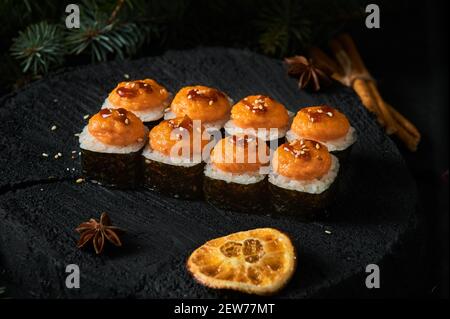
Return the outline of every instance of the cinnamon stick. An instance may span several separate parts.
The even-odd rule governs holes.
[[[410,151],[415,152],[417,149],[419,141],[420,143],[420,138],[418,139],[411,135],[403,126],[399,126],[396,135],[405,145]]]
[[[389,136],[397,131],[397,127],[396,122],[393,117],[386,103],[382,98],[374,82],[372,81],[367,81],[369,89],[371,90],[372,96],[375,96],[374,97],[379,109],[382,116],[381,116],[385,123],[386,131],[386,132]]]
[[[417,128],[407,119],[400,113],[394,108],[391,105],[387,104],[388,107],[393,115],[394,118],[400,126],[407,130],[409,134],[416,138],[417,140],[421,140],[421,135]]]
[[[343,81],[345,85],[352,86],[355,91],[361,99],[364,106],[371,112],[375,114],[380,124],[384,126],[385,124],[384,120],[381,115],[379,108],[373,95],[371,90],[365,80],[358,77],[356,77],[352,80],[354,73],[352,62],[341,44],[337,39],[332,39],[329,44],[333,52],[341,67],[344,71]]]
[[[343,73],[343,71],[337,63],[324,52],[324,51],[317,47],[312,47],[309,51],[309,55],[310,57],[316,65],[320,68],[324,68],[328,70],[332,73],[331,77],[340,82],[342,81]]]
[[[351,86],[361,99],[364,106],[370,111],[376,114],[379,122],[383,126],[387,126],[384,121],[385,117],[391,120],[390,125],[387,129],[388,134],[393,132],[402,141],[409,150],[416,151],[421,138],[421,134],[416,127],[399,112],[394,108],[383,100],[375,83],[372,79],[353,41],[348,34],[339,36],[340,41],[333,40],[329,42],[338,62],[337,63],[318,47],[314,47],[310,49],[309,54],[315,63],[321,67],[326,68],[332,72],[332,77],[336,80],[347,86]]]
[[[363,105],[371,112],[375,114],[379,123],[384,127],[385,123],[383,118],[380,114],[376,100],[372,93],[372,92],[369,87],[365,80],[359,79],[355,79],[352,86],[355,91],[360,98]]]
[[[397,130],[396,123],[380,94],[357,49],[351,37],[346,34],[342,34],[336,39],[331,41],[330,45],[335,52],[336,50],[336,58],[340,61],[343,66],[346,65],[349,81],[353,86],[358,95],[366,97],[363,103],[368,109],[376,114],[379,121],[385,128],[388,135],[392,134]],[[357,80],[363,79],[364,83]]]

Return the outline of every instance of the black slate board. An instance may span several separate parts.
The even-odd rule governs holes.
[[[188,51],[171,51],[159,57],[89,66],[54,75],[34,83],[17,93],[2,100],[0,106],[0,239],[0,264],[11,278],[35,297],[179,297],[188,298],[234,297],[233,293],[209,290],[195,283],[185,269],[184,264],[191,251],[209,239],[237,231],[260,227],[275,227],[291,235],[298,252],[298,269],[289,286],[278,295],[284,298],[329,295],[330,291],[353,280],[357,280],[356,286],[363,289],[364,281],[361,276],[367,264],[382,263],[415,223],[416,187],[395,145],[383,133],[350,90],[337,86],[321,94],[309,94],[298,90],[296,81],[287,76],[282,63],[250,52],[228,49],[205,48]],[[325,222],[303,223],[291,217],[240,214],[218,210],[203,202],[192,202],[167,198],[148,191],[126,191],[112,190],[88,183],[76,184],[75,180],[80,174],[79,160],[71,158],[71,151],[78,151],[77,134],[86,123],[82,116],[97,112],[107,94],[118,81],[124,80],[124,73],[133,78],[151,77],[165,85],[173,92],[188,84],[203,84],[219,88],[236,100],[250,94],[261,93],[271,95],[293,111],[304,106],[327,103],[342,110],[358,130],[359,140],[354,147],[348,170],[343,177],[343,188],[337,204],[330,209],[331,219]],[[103,211],[108,211],[114,223],[128,230],[124,238],[125,248],[108,250],[104,256],[97,256],[90,250],[80,251],[74,247],[78,237],[73,229],[82,221],[99,215]],[[65,289],[65,265],[73,263],[79,265],[81,272],[81,289]],[[52,156],[59,152],[64,156],[55,160]],[[41,157],[42,152],[48,153],[50,158]]]

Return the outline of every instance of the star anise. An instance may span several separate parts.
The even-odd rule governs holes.
[[[319,91],[323,87],[327,86],[331,84],[330,74],[329,70],[323,68],[319,68],[312,60],[307,58],[303,56],[293,56],[295,57],[286,58],[285,62],[288,66],[288,74],[292,76],[299,77],[299,87],[302,89],[311,89],[314,91]]]
[[[100,219],[100,223],[95,219],[91,218],[88,222],[81,223],[75,230],[80,233],[80,238],[77,244],[77,247],[80,248],[86,245],[89,241],[93,240],[93,245],[96,253],[99,254],[103,251],[105,242],[105,238],[107,240],[116,246],[120,247],[122,244],[117,234],[119,232],[124,231],[117,227],[111,225],[111,221],[107,213],[102,213]]]

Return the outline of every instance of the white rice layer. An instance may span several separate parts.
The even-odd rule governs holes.
[[[222,180],[228,183],[235,183],[239,184],[246,185],[257,183],[265,179],[265,175],[257,173],[251,174],[235,174],[223,171],[214,167],[212,164],[206,164],[204,172],[205,176],[213,179]]]
[[[100,141],[92,135],[90,133],[87,126],[85,126],[79,137],[80,148],[82,149],[91,151],[99,153],[124,154],[140,151],[146,143],[146,139],[148,135],[148,129],[146,129],[146,133],[143,135],[145,136],[143,140],[129,145],[123,146],[119,146],[106,144]]]
[[[236,125],[233,120],[229,120],[229,121],[225,123],[225,130],[227,134],[231,135],[244,134],[254,136],[261,140],[266,141],[275,140],[285,136],[288,129],[288,127],[280,129],[272,128],[273,129],[258,128],[260,129],[250,128],[242,128]]]
[[[175,166],[192,167],[201,163],[201,158],[200,161],[193,161],[193,160],[189,158],[177,157],[173,157],[167,156],[161,153],[154,150],[148,145],[147,145],[143,151],[142,155],[146,158],[151,160],[154,161],[166,164]]]
[[[317,141],[319,142],[327,147],[329,152],[336,151],[341,151],[346,149],[352,145],[353,144],[354,144],[357,139],[357,134],[355,128],[351,126],[349,130],[345,136],[341,138],[333,140],[325,141]],[[289,130],[286,134],[286,138],[288,142],[290,142],[294,140],[298,140],[303,138],[302,137],[298,135],[291,130]]]
[[[331,154],[332,161],[330,169],[327,174],[323,176],[319,179],[301,181],[292,179],[278,174],[272,171],[269,175],[269,182],[281,188],[307,193],[314,194],[319,194],[327,190],[330,186],[335,180],[338,174],[339,170],[339,161],[335,156]]]
[[[150,109],[151,110],[135,111],[130,111],[138,117],[144,122],[156,121],[157,120],[161,119],[164,115],[164,110],[169,106],[172,99],[172,95],[170,93],[168,97],[160,106]],[[111,108],[115,109],[120,107],[110,102],[108,98],[106,98],[101,108],[103,109],[106,108]]]
[[[289,110],[288,112],[289,118],[289,122],[287,126],[283,128],[273,128],[269,129],[263,128],[242,128],[236,125],[233,120],[230,119],[228,122],[226,122],[224,127],[226,132],[230,135],[244,134],[254,136],[264,141],[276,140],[285,136],[295,114]]]

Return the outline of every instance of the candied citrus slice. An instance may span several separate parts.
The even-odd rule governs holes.
[[[235,233],[208,241],[192,253],[188,259],[187,264],[188,269],[197,281],[206,286],[218,289],[230,289],[252,294],[263,295],[273,294],[283,288],[292,276],[296,266],[295,250],[288,236],[275,229],[269,228],[259,228]]]

